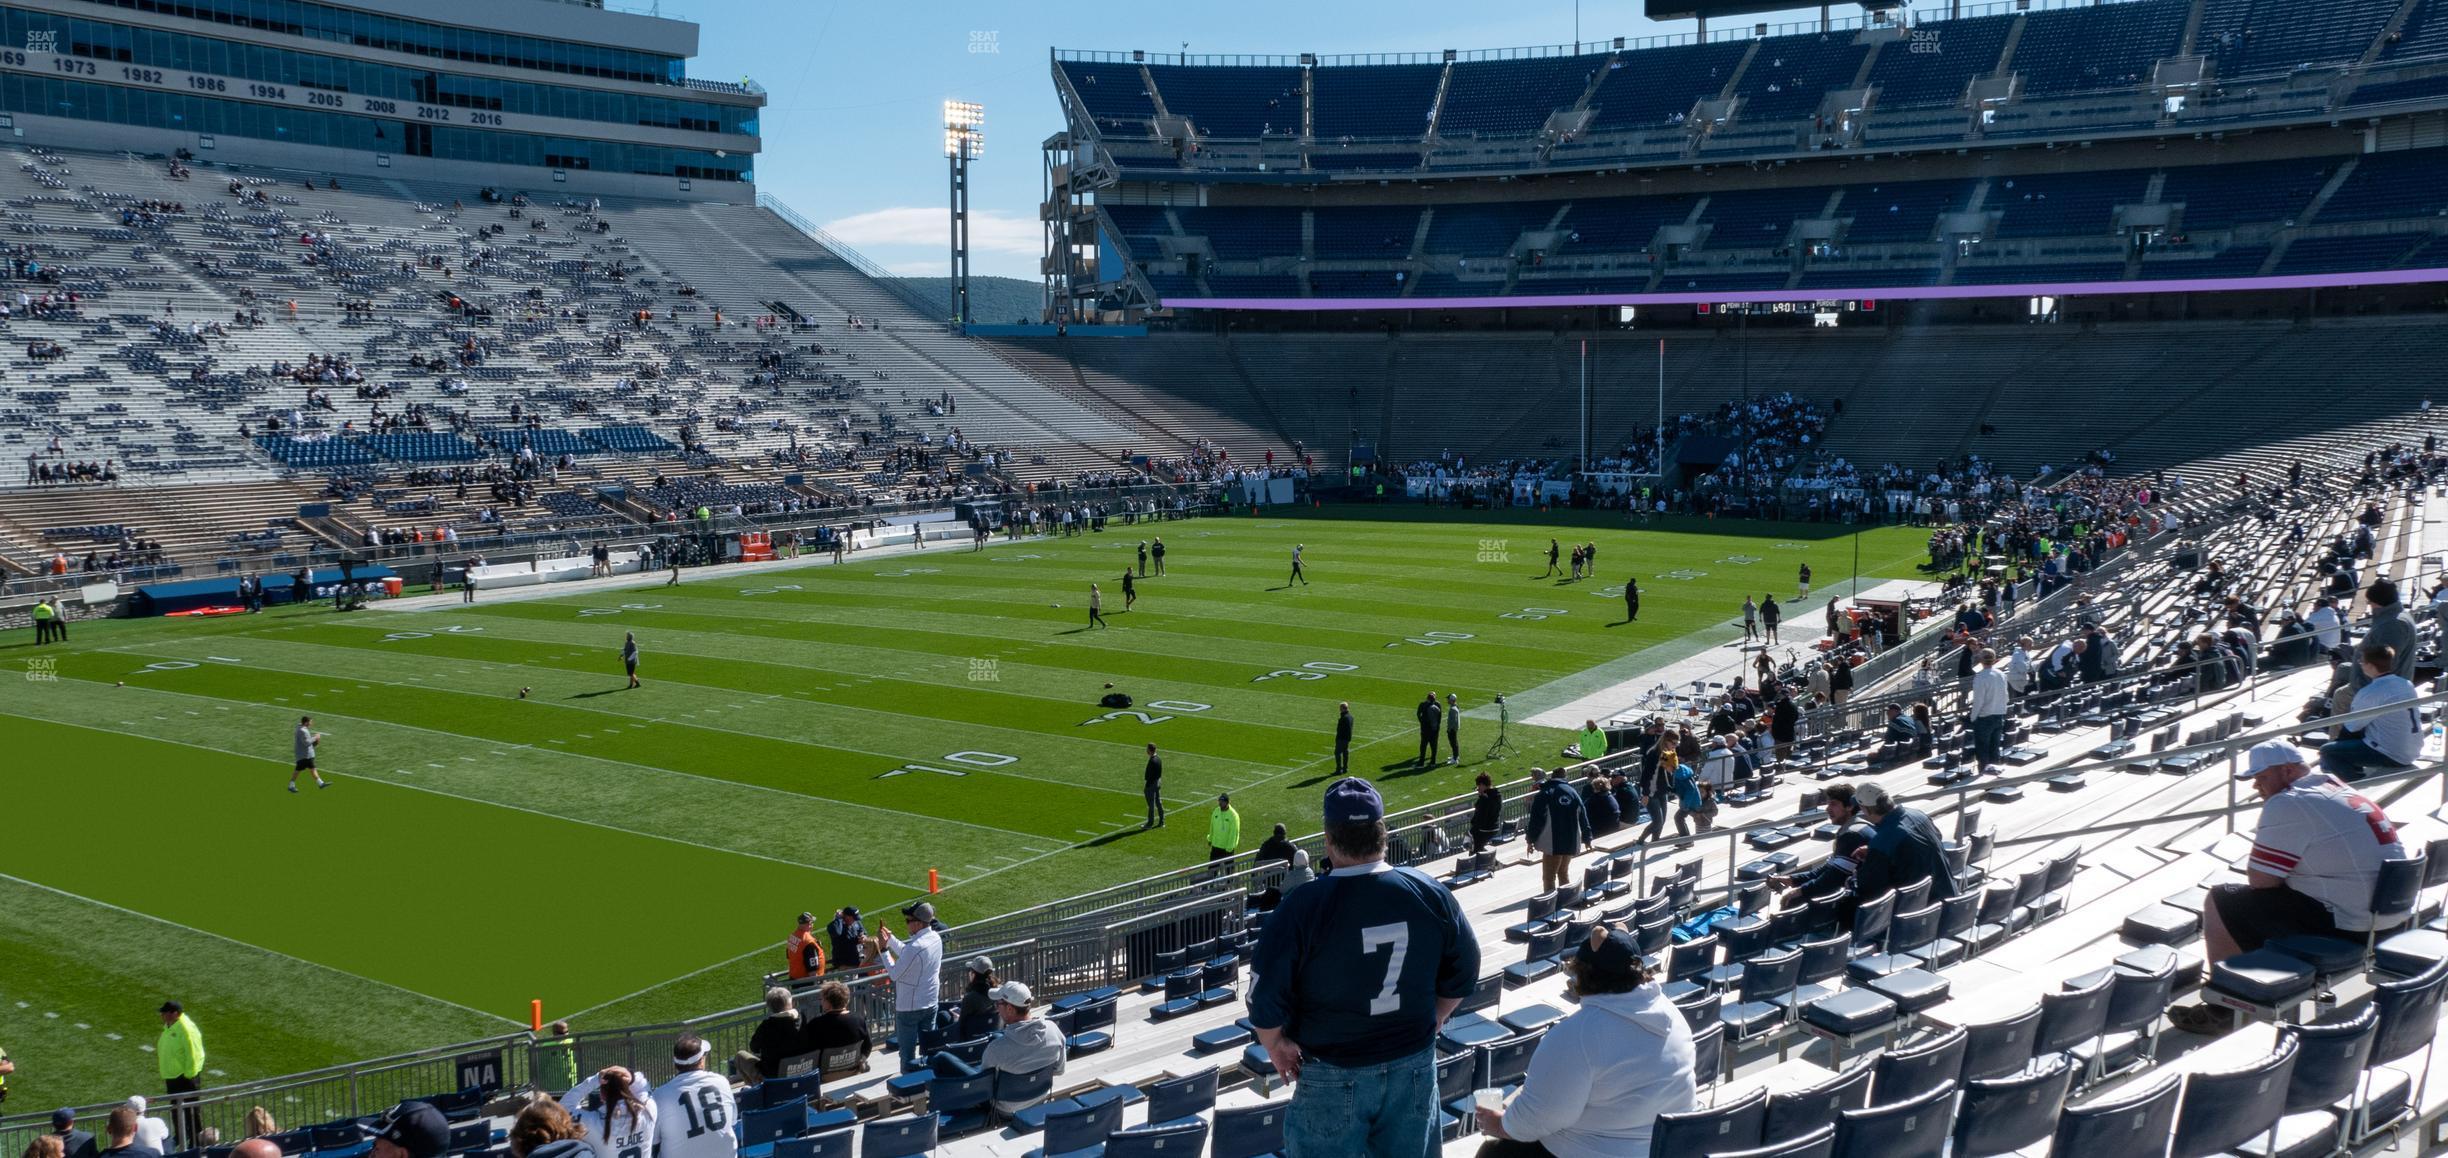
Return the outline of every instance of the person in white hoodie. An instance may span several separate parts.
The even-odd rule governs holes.
[[[1487,1140],[1477,1158],[1639,1158],[1650,1153],[1651,1131],[1658,1114],[1686,1112],[1696,1107],[1695,1051],[1687,1022],[1649,975],[1633,937],[1600,923],[1567,964],[1568,994],[1581,1008],[1548,1030],[1518,1091],[1502,1109],[1478,1108],[1476,1121]]]

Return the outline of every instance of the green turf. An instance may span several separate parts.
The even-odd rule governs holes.
[[[1855,541],[1824,528],[1728,523],[1632,531],[1604,515],[1454,514],[1399,506],[1170,523],[969,551],[953,548],[756,574],[692,571],[681,586],[340,616],[317,607],[228,620],[79,623],[72,646],[35,649],[20,635],[0,655],[56,664],[0,694],[12,839],[0,842],[0,1041],[20,1063],[11,1110],[151,1089],[152,1005],[180,995],[208,1031],[219,1083],[481,1035],[523,1023],[530,999],[594,1028],[692,1015],[747,1003],[793,913],[853,903],[882,910],[939,873],[954,922],[1202,860],[1209,801],[1229,789],[1244,813],[1247,848],[1278,820],[1308,832],[1326,779],[1335,701],[1350,700],[1360,723],[1353,770],[1379,779],[1395,806],[1462,792],[1472,775],[1555,763],[1567,735],[1517,721],[1710,644],[1746,593],[1790,595],[1795,566],[1808,559],[1825,589],[1851,570]],[[1496,692],[1514,699],[1516,756],[1483,764],[1493,722],[1466,718],[1463,765],[1415,769],[1411,706],[1431,688],[1481,712]],[[312,712],[336,788],[286,795],[289,729]],[[1165,751],[1173,824],[1139,832],[1141,744]],[[1548,536],[1597,541],[1600,578],[1576,584],[1541,577]],[[1919,534],[1882,529],[1860,538],[1864,575],[1911,574]],[[1171,575],[1141,580],[1138,608],[1124,612],[1118,580],[1137,538],[1165,537]],[[616,656],[624,629],[639,634],[646,687],[624,689]],[[1642,577],[1641,621],[1623,625],[1619,585],[1627,571]],[[1088,582],[1103,582],[1110,631],[1084,625]],[[1311,586],[1284,588],[1293,542],[1306,542]],[[1138,700],[1134,715],[1095,707],[1108,681]]]

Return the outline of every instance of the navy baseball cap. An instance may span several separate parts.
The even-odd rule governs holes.
[[[403,1149],[413,1158],[440,1158],[450,1150],[450,1126],[444,1114],[430,1103],[419,1101],[405,1101],[362,1128],[366,1136],[389,1142]]]
[[[1364,779],[1351,777],[1337,782],[1327,790],[1324,800],[1324,818],[1327,825],[1365,823],[1382,820],[1384,816],[1383,801],[1376,789]]]
[[[1620,930],[1610,930],[1593,945],[1585,940],[1575,951],[1575,960],[1584,976],[1596,979],[1621,980],[1634,976],[1641,960],[1635,937]]]

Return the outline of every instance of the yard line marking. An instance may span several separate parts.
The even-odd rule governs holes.
[[[755,859],[797,868],[829,873],[916,892],[919,886],[832,867],[796,861],[771,855],[701,843],[683,838],[643,831],[544,811],[499,801],[489,800],[422,786],[375,780],[399,788],[508,810],[638,837]],[[217,752],[242,758],[278,764],[289,762],[278,758],[181,740],[147,737],[159,742]],[[43,719],[43,722],[92,731],[104,731],[89,725]],[[4,873],[0,873],[0,879],[17,880]]]
[[[513,750],[531,750],[542,754],[588,760],[664,775],[681,777],[746,790],[787,796],[798,801],[824,803],[925,820],[934,825],[948,825],[979,830],[1022,840],[1041,839],[1039,835],[973,822],[953,820],[910,812],[881,805],[835,800],[829,798],[812,796],[766,785],[735,781],[679,770],[621,760],[611,757],[541,748],[531,744],[513,745]],[[466,742],[474,738],[461,734],[421,726],[341,713],[327,713],[328,718],[348,720],[440,736],[459,742]],[[170,740],[165,742],[175,743],[280,763],[287,761],[254,753],[223,749],[182,741]],[[143,690],[158,694],[190,699],[213,698],[193,693],[182,692],[156,687],[150,687]],[[66,723],[62,725],[99,731],[103,730],[79,723]],[[35,719],[44,722],[63,723],[43,717],[24,716],[19,718]],[[495,803],[473,797],[459,797],[481,803]],[[819,866],[799,866],[818,868],[834,872],[842,871]],[[560,814],[537,812],[538,815],[556,816]],[[562,816],[578,823],[591,823]],[[729,849],[717,849],[717,851],[736,851]],[[556,739],[547,743],[562,743]],[[854,877],[859,874],[843,873]],[[673,839],[665,836],[657,839]],[[639,724],[655,722],[650,720]],[[648,833],[639,835],[655,836]],[[898,883],[885,881],[879,883]]]
[[[895,754],[762,732],[749,732],[744,734],[797,747],[808,747],[830,752],[869,756],[884,760],[901,761],[908,758]],[[1133,796],[1127,789],[1040,776],[999,768],[997,775],[1085,791]],[[562,704],[567,710],[588,712],[612,718],[651,723],[657,721],[629,715],[616,710],[573,704]],[[176,658],[173,653],[131,646],[103,650],[134,656],[158,656]],[[931,725],[948,722],[934,717],[911,716],[901,713],[877,710],[875,714],[918,720]],[[316,673],[268,664],[257,664],[260,669],[298,675],[312,675]],[[485,693],[468,691],[462,688],[441,687],[429,690],[441,694],[475,695],[492,698]],[[1213,757],[1201,756],[1201,760],[1213,760],[1221,763],[1246,765],[1252,762],[1230,757]],[[998,729],[1018,732],[1032,737],[1047,738],[1053,734],[1024,731],[1020,729]],[[349,651],[362,650],[336,645],[311,644],[307,646]],[[463,740],[472,738],[459,733],[439,732]],[[709,707],[702,710],[710,714],[721,712],[720,708]],[[154,685],[148,690],[165,691],[169,690]],[[694,713],[682,712],[680,718],[690,718]],[[562,740],[548,740],[547,743],[564,744]],[[372,719],[368,717],[340,716],[346,718]],[[682,775],[698,775],[666,769]],[[374,682],[389,684],[393,681],[378,680]],[[194,695],[190,693],[171,692],[180,695]],[[995,829],[1006,833],[1013,830]],[[579,738],[591,738],[581,733]],[[862,712],[869,709],[850,709]],[[414,725],[395,725],[409,728]],[[388,721],[373,720],[380,724]],[[976,725],[982,728],[992,725]],[[1276,767],[1269,764],[1260,767]],[[705,685],[685,685],[699,687]]]
[[[425,1000],[447,1005],[479,1016],[491,1021],[502,1021],[519,1027],[525,1023],[456,1002],[355,973],[151,914],[131,909],[0,872],[0,879],[65,898],[193,933],[270,956],[282,958],[333,974],[349,977]],[[148,1044],[138,1047],[151,1053],[154,1047]],[[57,1014],[45,1014],[56,1019]]]

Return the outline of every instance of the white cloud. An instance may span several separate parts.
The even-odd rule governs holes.
[[[824,224],[821,228],[855,248],[883,250],[898,246],[922,246],[949,248],[949,212],[942,208],[894,207],[850,215]],[[973,210],[969,218],[972,254],[1037,257],[1042,250],[1041,224],[1033,218],[996,210]]]

